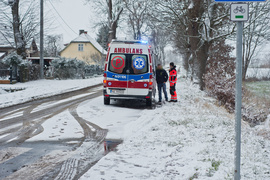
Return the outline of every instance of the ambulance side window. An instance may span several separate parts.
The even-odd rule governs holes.
[[[126,63],[126,56],[122,54],[112,54],[110,58],[109,67],[109,71],[120,74],[124,73],[123,72],[124,67],[125,69]]]
[[[140,74],[147,73],[148,71],[148,60],[146,55],[133,55],[131,59],[131,66],[133,70],[134,74]]]

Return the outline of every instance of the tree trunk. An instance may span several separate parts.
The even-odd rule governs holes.
[[[114,39],[116,39],[116,32],[117,26],[117,22],[114,21],[111,25],[110,31],[109,34],[109,40],[108,38],[109,43]]]
[[[193,8],[189,9],[188,12],[188,16],[190,20],[188,27],[188,34],[190,37],[190,45],[193,57],[193,65],[192,74],[196,76],[197,80],[200,82],[200,65],[201,65],[200,60],[197,53],[198,51],[198,47],[200,43],[199,25],[198,18],[201,17],[201,6],[203,2],[200,1],[202,0],[193,0],[194,5]],[[194,80],[194,77],[191,78]]]
[[[208,54],[210,45],[209,44],[208,42],[205,42],[200,48],[198,51],[198,57],[197,57],[199,65],[199,70],[197,76],[199,80],[200,89],[203,90],[204,90],[205,86],[205,81],[204,83],[203,77],[205,73],[206,69],[207,60],[209,56]]]
[[[19,0],[14,0],[13,4],[11,5],[13,21],[12,23],[13,25],[13,29],[14,37],[17,53],[19,55],[23,57],[24,60],[26,58],[25,47],[25,42],[24,42],[22,33],[20,31],[20,25],[19,8]]]

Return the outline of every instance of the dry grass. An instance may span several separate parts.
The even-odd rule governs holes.
[[[243,104],[243,116],[244,120],[248,122],[253,126],[260,124],[260,123],[265,121],[270,113],[270,98],[268,92],[268,87],[264,87],[260,87],[258,82],[253,82],[253,86],[252,84],[246,84],[244,85]],[[268,83],[263,83],[265,84],[268,86]],[[265,92],[264,88],[265,89],[267,90]],[[269,84],[270,86],[270,81]]]

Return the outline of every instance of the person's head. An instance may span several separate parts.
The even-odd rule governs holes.
[[[173,62],[171,62],[170,65],[170,69],[174,68],[175,66]]]
[[[163,68],[161,64],[158,64],[157,67],[157,69],[162,69]]]

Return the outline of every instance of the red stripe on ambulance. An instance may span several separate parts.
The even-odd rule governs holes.
[[[123,88],[127,88],[127,81],[107,81],[107,86],[108,88],[112,87],[116,88],[115,87]]]
[[[131,83],[133,82],[128,82],[128,88],[133,88],[144,89],[148,89],[149,87],[149,83],[147,82],[137,82]]]

